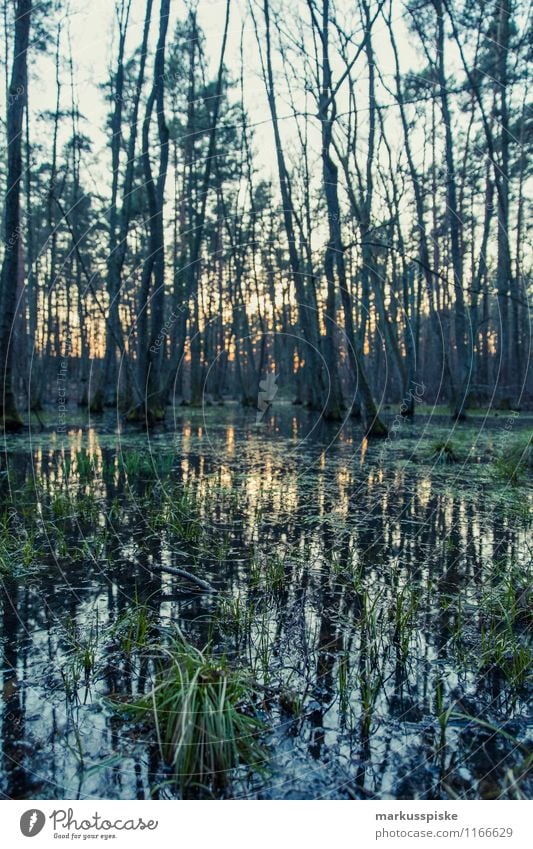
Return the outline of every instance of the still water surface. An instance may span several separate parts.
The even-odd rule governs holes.
[[[18,540],[2,571],[2,676],[0,789],[4,796],[19,798],[141,798],[173,796],[146,730],[133,727],[112,709],[109,698],[147,691],[149,671],[143,661],[117,656],[117,622],[124,622],[133,606],[146,605],[160,624],[176,623],[199,647],[206,644],[252,671],[268,696],[263,707],[271,762],[268,775],[237,774],[227,796],[255,798],[489,798],[514,793],[510,785],[522,774],[527,740],[527,675],[517,671],[516,653],[527,640],[530,620],[516,614],[497,663],[486,640],[500,640],[496,611],[515,576],[530,576],[531,561],[526,506],[530,491],[525,480],[516,485],[494,480],[491,461],[507,440],[502,421],[478,419],[453,429],[437,417],[402,423],[389,441],[367,445],[354,421],[333,430],[305,411],[287,406],[267,415],[258,427],[254,411],[215,408],[202,412],[182,411],[169,428],[147,435],[117,428],[115,421],[72,428],[65,437],[49,431],[6,440],[2,460],[1,493],[5,532]],[[197,592],[156,565],[185,566],[214,585],[216,594]],[[431,445],[445,438],[459,446],[459,461],[448,465],[437,461]],[[174,522],[177,498],[182,522]],[[532,424],[521,418],[517,432]]]

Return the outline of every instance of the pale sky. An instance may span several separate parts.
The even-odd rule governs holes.
[[[87,120],[80,128],[95,142],[90,172],[94,184],[101,167],[108,168],[109,153],[104,128],[108,106],[98,85],[109,79],[109,71],[114,65],[116,41],[114,22],[115,0],[69,0],[65,7],[62,29],[62,101],[65,108],[70,106],[69,52],[68,39],[70,33],[75,66],[76,86],[80,110]],[[256,149],[260,152],[259,159],[267,177],[276,177],[272,134],[253,27],[249,14],[247,0],[231,0],[230,28],[226,53],[226,64],[235,75],[239,73],[239,46],[244,21],[245,96],[250,118],[255,128]],[[55,108],[55,82],[54,55],[35,58],[30,71],[30,112]],[[206,50],[213,73],[218,62],[226,5],[224,0],[198,0],[198,16],[206,38]],[[141,42],[146,0],[132,0],[128,41],[130,51]],[[374,30],[374,47],[385,73],[392,71],[392,59],[383,21],[377,21]],[[402,19],[403,4],[398,1],[398,40],[404,69],[417,66],[418,58],[410,46]],[[171,44],[176,20],[185,16],[186,8],[182,0],[172,0],[167,46]],[[285,3],[286,13],[283,18],[283,26],[292,34],[291,10],[299,6],[304,20],[308,21],[309,15],[304,0]],[[278,94],[280,118],[290,113],[283,79],[280,74]],[[38,137],[44,126],[42,122],[34,123],[34,138],[44,144],[50,144],[50,131],[47,123],[45,138]],[[155,0],[151,33],[153,46],[157,37],[159,3]],[[337,10],[346,9],[347,21],[354,8],[353,2],[337,3]],[[285,121],[282,128],[288,138],[295,133],[289,122]],[[70,133],[70,126],[65,121],[64,138]],[[262,25],[262,16],[258,8],[258,23]]]

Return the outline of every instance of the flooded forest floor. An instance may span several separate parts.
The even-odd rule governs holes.
[[[533,414],[505,415],[480,411],[459,425],[437,411],[424,411],[412,422],[398,420],[388,439],[367,444],[353,419],[336,428],[303,409],[281,404],[256,423],[256,412],[231,405],[200,410],[180,409],[166,427],[148,433],[119,425],[111,414],[100,420],[72,422],[66,434],[36,424],[23,436],[4,437],[0,462],[0,554],[2,674],[0,792],[8,798],[291,798],[390,799],[521,798],[531,792],[532,746],[528,739],[531,673],[531,487]]]

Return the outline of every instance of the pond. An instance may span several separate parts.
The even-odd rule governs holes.
[[[28,435],[4,439],[1,470],[2,530],[0,545],[2,676],[0,790],[8,798],[218,798],[519,798],[526,794],[531,757],[528,719],[531,649],[530,441],[533,418],[476,414],[460,425],[429,411],[412,422],[397,419],[388,439],[367,443],[354,419],[334,428],[303,408],[280,404],[258,421],[255,411],[230,404],[198,410],[180,408],[167,426],[147,433],[121,426],[113,415],[72,424],[65,435],[35,427]],[[160,742],[161,726],[127,707],[147,702],[175,637],[210,656],[212,665],[242,676],[238,710],[256,719],[262,763],[236,756],[223,780],[177,781]],[[185,569],[214,588],[209,593],[171,569]]]

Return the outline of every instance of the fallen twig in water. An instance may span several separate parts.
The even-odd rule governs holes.
[[[160,571],[181,577],[188,580],[207,592],[216,592],[215,588],[210,584],[187,570],[177,567],[157,565],[152,564],[149,568],[155,571]]]
[[[143,568],[147,568],[153,571],[158,571],[171,574],[188,580],[206,592],[215,592],[217,591],[212,585],[185,569],[178,567],[165,566],[158,564],[150,564],[145,566],[137,560],[131,560],[130,563],[135,566]]]

